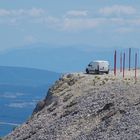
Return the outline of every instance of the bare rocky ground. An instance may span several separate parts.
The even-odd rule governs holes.
[[[112,73],[108,75],[89,75],[81,73],[67,74],[63,76],[49,89],[48,94],[45,99],[39,102],[34,110],[32,115],[30,119],[16,129],[3,139],[6,140],[97,140],[101,139],[110,140],[140,140],[140,71],[138,71],[138,78],[135,82],[134,75],[134,71],[128,72],[127,70],[126,76],[123,80],[122,76],[119,72],[115,78]]]

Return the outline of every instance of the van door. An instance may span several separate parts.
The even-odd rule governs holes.
[[[102,62],[101,61],[99,71],[104,71],[105,67],[105,64]]]

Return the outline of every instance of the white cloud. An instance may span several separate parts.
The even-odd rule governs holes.
[[[56,29],[61,28],[63,20],[62,22],[62,20],[64,19],[51,16],[49,16],[45,18],[44,19],[43,21],[42,19],[43,23],[47,24],[49,28],[55,28]]]
[[[10,11],[9,11],[5,9],[0,9],[0,16],[9,16],[10,15]]]
[[[138,13],[136,13],[136,9],[130,6],[118,5],[114,5],[110,7],[105,7],[98,10],[94,13],[100,12],[99,13],[103,15],[96,14],[98,15],[91,15],[92,13],[91,11],[83,10],[71,10],[66,12],[62,15],[58,17],[53,17],[55,16],[48,15],[46,10],[41,8],[21,9],[11,9],[13,10],[0,9],[0,24],[15,25],[17,25],[24,24],[26,20],[26,24],[32,24],[30,25],[36,24],[40,24],[40,26],[44,26],[45,28],[62,31],[78,31],[94,29],[99,29],[95,27],[107,28],[106,27],[113,28],[129,26],[139,26],[140,24],[140,19],[138,15]],[[28,35],[24,37],[24,42],[29,43],[33,43],[37,41],[37,40],[33,35]],[[8,18],[3,18],[1,17],[5,16]],[[126,15],[128,16],[126,18],[125,14]],[[90,16],[89,14],[90,11]],[[107,16],[102,16],[105,15]],[[118,15],[120,16],[115,16]]]
[[[114,24],[123,25],[125,24],[126,20],[123,18],[113,18],[115,17],[108,19],[109,22]]]
[[[14,17],[19,16],[26,16],[35,17],[39,17],[45,14],[46,12],[47,11],[41,8],[32,8],[30,9],[14,9],[10,10],[4,9],[0,9],[0,15],[1,17],[8,16],[16,16]]]
[[[127,27],[122,27],[115,30],[117,33],[129,33],[134,31],[134,29]]]
[[[47,12],[43,9],[39,8],[40,9],[34,8],[33,8],[29,10],[28,9],[27,14],[31,15],[29,16],[38,17],[43,15]]]
[[[65,31],[80,31],[84,30],[97,29],[97,27],[106,27],[104,28],[111,26],[115,28],[123,26],[123,27],[128,26],[135,26],[135,25],[139,26],[140,24],[140,19],[128,19],[116,17],[106,18],[105,16],[104,18],[100,17],[94,18],[88,17],[84,18],[86,17],[69,18],[71,17],[59,18],[53,17],[49,17],[44,20],[42,20],[43,23],[47,25],[47,27],[52,28],[56,30]]]
[[[128,23],[132,25],[139,26],[140,24],[140,18],[134,18],[136,19],[132,19],[130,20],[129,18]]]
[[[63,29],[66,30],[70,31],[73,30],[77,31],[78,30],[92,29],[96,27],[103,22],[104,22],[104,19],[100,18],[95,19],[97,18],[80,18],[74,19],[76,18],[72,19],[74,18],[67,18],[65,19],[64,20],[63,25]]]
[[[0,24],[14,25],[18,25],[24,23],[22,24],[29,23],[40,23],[42,22],[37,22],[41,19],[45,19],[47,16],[47,11],[45,9],[39,8],[33,8],[29,9],[7,9],[9,10],[5,9],[0,9]]]
[[[72,18],[64,17],[60,18],[54,17],[48,17],[44,20],[42,20],[42,23],[46,23],[47,25],[47,27],[52,28],[56,30],[63,31],[77,31],[84,30],[93,29],[99,25],[100,24],[104,23],[106,19],[104,18],[89,18],[85,17],[87,18],[81,17],[74,18],[70,17]]]
[[[128,15],[135,14],[136,13],[136,9],[134,7],[130,6],[116,5],[114,5],[110,7],[106,7],[99,9],[99,13],[106,16],[115,15]]]
[[[87,16],[88,15],[88,11],[86,10],[70,10],[72,11],[68,11],[66,14],[66,16],[76,16],[74,17],[81,16]]]

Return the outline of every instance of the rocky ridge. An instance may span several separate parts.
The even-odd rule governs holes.
[[[48,91],[46,98],[38,103],[30,119],[16,129],[4,138],[4,140],[95,140],[99,139],[114,140],[119,140],[123,139],[132,140],[138,140],[140,137],[140,82],[138,77],[137,81],[131,76],[124,79],[112,76],[112,74],[108,75],[88,75],[81,73],[76,73],[72,74],[67,74],[62,76]]]

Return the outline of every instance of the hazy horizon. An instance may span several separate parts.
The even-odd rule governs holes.
[[[88,62],[94,59],[106,59],[112,62],[113,54],[114,49],[125,50],[126,52],[126,48],[139,48],[140,24],[140,2],[137,0],[135,2],[127,0],[123,1],[113,0],[96,1],[96,0],[91,1],[89,0],[85,1],[81,0],[75,1],[67,1],[63,0],[57,1],[54,0],[50,1],[40,1],[28,0],[20,1],[16,0],[12,1],[6,0],[4,1],[0,0],[1,5],[0,6],[0,39],[1,37],[0,46],[0,65],[11,66],[29,67],[33,68],[44,69],[58,72],[79,71],[83,70]]]

